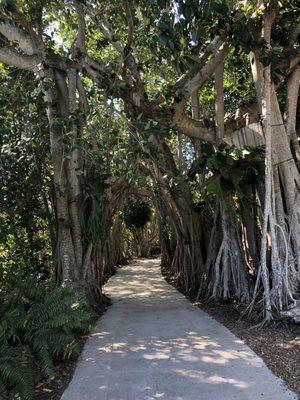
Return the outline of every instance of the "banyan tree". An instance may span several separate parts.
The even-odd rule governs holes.
[[[91,287],[100,291],[105,266],[117,263],[122,257],[122,250],[116,248],[126,227],[122,221],[122,211],[127,198],[143,191],[136,187],[141,176],[156,212],[157,235],[160,239],[163,267],[184,290],[205,299],[224,300],[231,298],[253,305],[262,304],[267,319],[272,318],[272,309],[281,310],[293,304],[299,295],[300,229],[299,121],[297,117],[300,70],[299,29],[297,2],[257,1],[128,1],[47,1],[6,1],[1,4],[0,27],[0,62],[10,67],[28,72],[29,79],[33,79],[44,94],[44,108],[47,113],[54,187],[55,233],[55,272],[58,283],[71,279],[81,288]],[[126,149],[112,173],[112,156],[126,141]],[[111,141],[100,142],[98,134],[104,130]]]

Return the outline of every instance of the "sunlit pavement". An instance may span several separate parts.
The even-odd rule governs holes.
[[[296,395],[286,389],[278,378],[274,376],[259,357],[223,326],[193,305],[182,295],[164,281],[160,273],[159,260],[138,260],[134,264],[121,268],[105,287],[105,292],[113,299],[113,304],[99,321],[94,332],[86,344],[72,380],[61,400],[231,400],[235,399],[248,400],[278,400],[297,399]]]

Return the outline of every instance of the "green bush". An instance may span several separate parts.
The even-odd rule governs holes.
[[[44,282],[37,283],[33,278],[23,282],[17,282],[13,290],[0,294],[0,400],[16,399],[25,400],[30,400],[34,398],[35,377],[35,371],[40,371],[48,380],[54,376],[54,361],[69,358],[78,352],[76,334],[88,332],[91,328],[95,314],[86,306],[87,302],[83,296],[76,295],[70,286],[55,287],[52,283]]]

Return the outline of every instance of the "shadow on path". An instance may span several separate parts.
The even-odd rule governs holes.
[[[113,305],[99,321],[94,332],[86,344],[70,385],[63,395],[62,400],[233,400],[280,400],[297,399],[296,395],[286,389],[279,379],[275,377],[256,354],[223,326],[193,305],[171,286],[165,282],[160,273],[159,260],[140,260],[119,270],[117,275],[113,276],[105,287],[105,291],[112,299]]]

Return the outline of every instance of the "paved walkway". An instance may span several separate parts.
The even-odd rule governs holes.
[[[281,381],[271,373],[260,358],[223,326],[193,305],[171,286],[167,284],[161,276],[158,260],[140,260],[134,264],[121,268],[116,276],[112,277],[105,287],[105,292],[113,299],[113,304],[99,321],[94,332],[86,344],[72,381],[61,400],[235,400],[280,400],[297,399],[296,395],[286,390]]]

